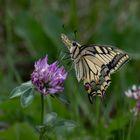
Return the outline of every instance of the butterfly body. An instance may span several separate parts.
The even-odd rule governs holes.
[[[70,41],[66,35],[62,34],[61,36],[62,40],[69,50],[70,52],[71,58],[73,61],[76,73],[77,80],[80,81],[82,80],[84,83],[85,88],[88,93],[89,97],[89,98],[96,95],[101,96],[103,96],[107,88],[110,84],[111,82],[110,78],[110,74],[114,73],[117,70],[125,63],[128,61],[129,57],[128,55],[121,50],[109,46],[99,45],[81,45],[77,42],[71,40]]]

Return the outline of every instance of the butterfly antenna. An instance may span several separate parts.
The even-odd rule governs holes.
[[[77,30],[74,30],[74,35],[76,41],[77,35]]]
[[[63,32],[67,31],[65,29],[65,24],[62,24],[62,25]]]

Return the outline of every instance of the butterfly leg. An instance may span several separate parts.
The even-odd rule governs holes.
[[[93,100],[91,95],[89,94],[88,93],[88,98],[91,104],[93,104]]]

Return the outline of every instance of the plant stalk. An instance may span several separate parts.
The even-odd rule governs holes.
[[[43,131],[44,119],[44,96],[45,95],[41,94],[41,124],[40,137],[40,138],[38,139],[43,140],[44,130]]]

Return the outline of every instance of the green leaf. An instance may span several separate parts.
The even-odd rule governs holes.
[[[26,107],[31,104],[34,98],[34,89],[32,88],[29,89],[24,92],[24,94],[22,94],[20,99],[22,107]]]
[[[33,85],[32,85],[31,81],[27,81],[29,82],[24,83],[19,86],[15,88],[14,88],[10,94],[9,98],[14,98],[22,95],[26,92],[31,89],[33,89]]]
[[[62,128],[61,129],[63,128],[67,131],[71,131],[72,130],[76,127],[76,123],[74,121],[62,119],[63,120],[59,120],[56,124],[55,126],[60,128],[58,129]]]
[[[44,130],[44,131],[46,134],[51,136],[55,134],[56,135],[61,135],[59,134],[64,135],[69,132],[70,132],[76,127],[76,123],[75,122],[70,120],[66,120],[62,118],[59,118],[55,112],[50,112],[52,113],[48,113],[45,118],[44,125],[45,126],[42,126],[38,127],[38,129],[39,131]]]
[[[49,113],[46,115],[44,123],[48,125],[49,124],[54,123],[57,119],[57,113],[53,112]]]
[[[67,105],[71,104],[70,103],[66,97],[65,94],[56,94],[55,97],[61,102]]]
[[[10,98],[13,98],[21,95],[22,94],[24,93],[22,91],[21,93],[20,87],[15,87],[17,88],[14,88],[10,94]]]

